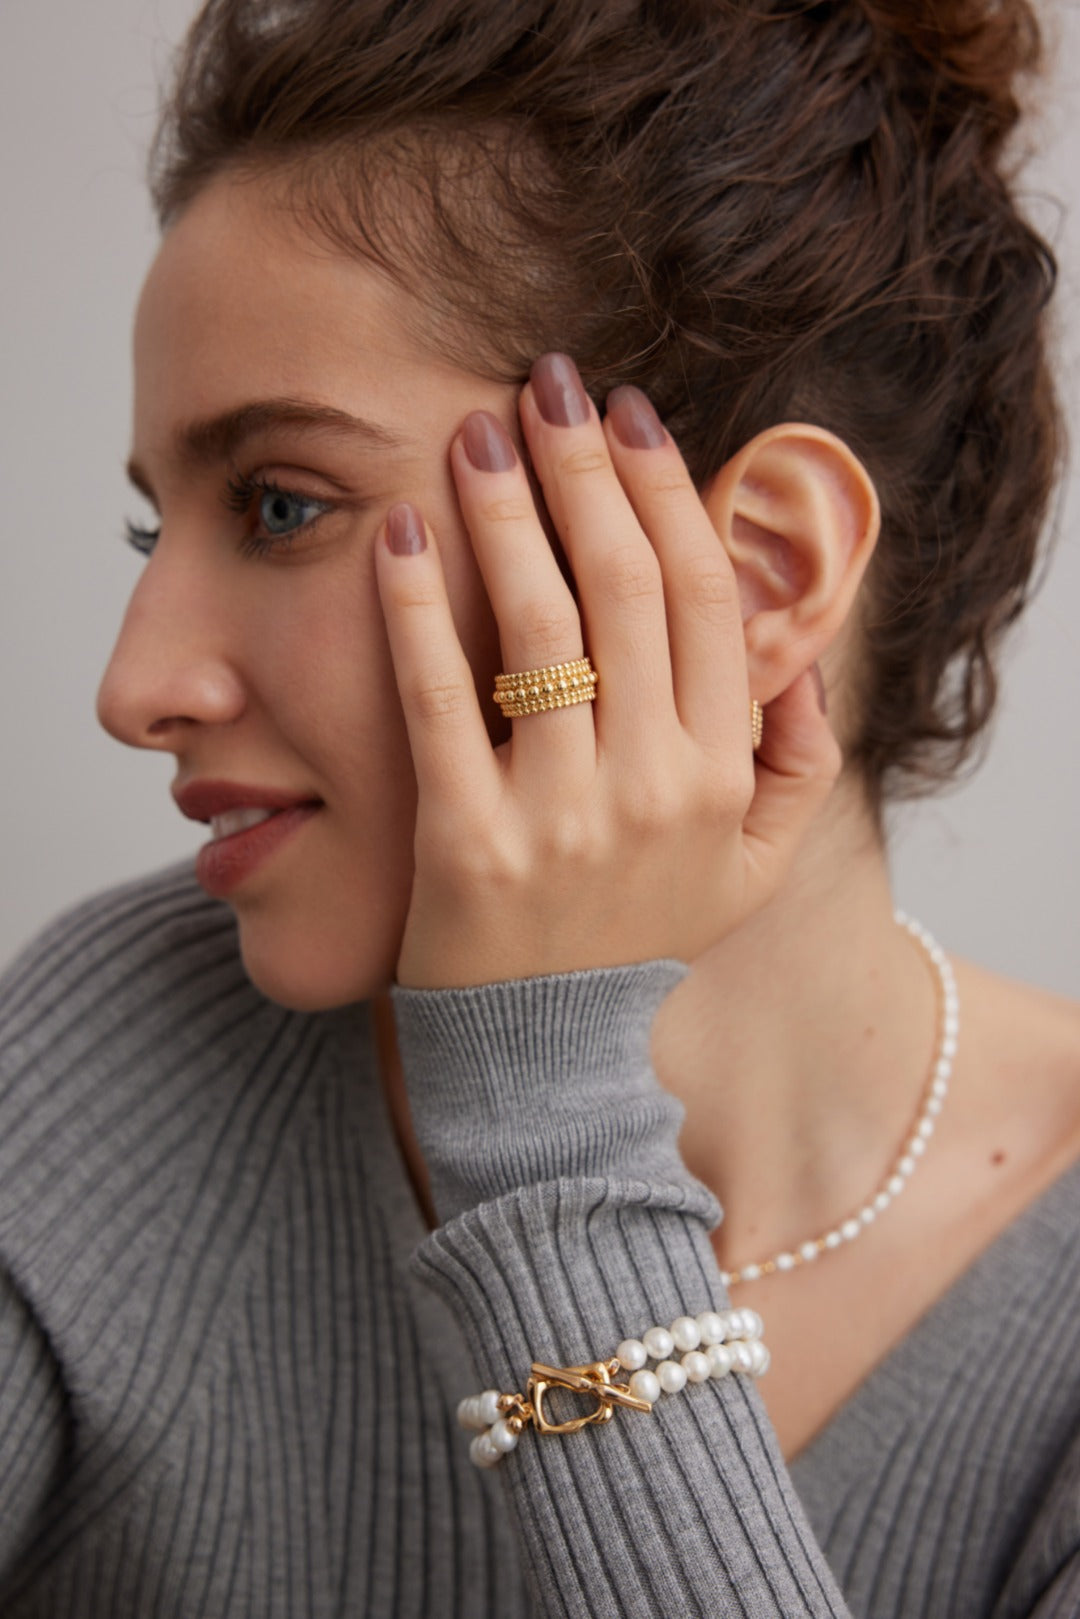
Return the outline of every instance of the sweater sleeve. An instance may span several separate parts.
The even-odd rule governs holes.
[[[721,1215],[714,1197],[687,1171],[676,1144],[684,1109],[658,1084],[648,1049],[657,1006],[689,969],[677,961],[658,960],[634,965],[510,981],[459,990],[393,989],[392,998],[414,1126],[430,1175],[440,1226],[417,1249],[414,1264],[454,1310],[474,1355],[481,1386],[523,1391],[532,1360],[567,1366],[612,1356],[620,1339],[727,1302],[708,1234]],[[666,1614],[767,1616],[844,1615],[848,1612],[794,1491],[761,1400],[749,1379],[735,1375],[662,1396],[650,1414],[619,1410],[611,1421],[565,1436],[539,1436],[531,1428],[499,1466],[529,1566],[539,1614],[584,1619],[643,1619]]]

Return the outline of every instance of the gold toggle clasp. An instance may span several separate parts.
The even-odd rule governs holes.
[[[556,1368],[533,1362],[527,1391],[533,1423],[541,1434],[562,1434],[576,1432],[585,1426],[610,1421],[616,1404],[645,1412],[651,1411],[651,1405],[631,1394],[627,1385],[613,1383],[612,1375],[619,1365],[617,1360],[570,1367]],[[559,1387],[594,1398],[596,1407],[585,1415],[558,1423],[549,1422],[543,1408],[544,1398],[550,1387]]]

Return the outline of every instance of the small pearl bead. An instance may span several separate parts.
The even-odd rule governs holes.
[[[819,1252],[816,1242],[812,1241],[808,1241],[801,1245],[799,1252],[804,1262],[809,1262],[817,1258]]]
[[[926,1152],[926,1141],[921,1136],[914,1136],[907,1144],[906,1150],[908,1154],[914,1157],[921,1157]]]
[[[826,1248],[830,1249],[834,1249],[840,1245],[843,1240],[839,1231],[833,1230],[826,1234],[823,1240]]]
[[[955,1037],[951,1036],[946,1036],[942,1043],[942,1055],[951,1059],[956,1055],[957,1047],[957,1041]]]
[[[889,1193],[883,1190],[876,1195],[873,1201],[873,1206],[878,1213],[884,1212],[888,1207],[891,1201],[891,1197]]]
[[[896,1167],[897,1173],[908,1179],[914,1173],[915,1167],[915,1162],[914,1158],[905,1155],[898,1160]]]
[[[760,1338],[765,1330],[762,1318],[757,1311],[749,1308],[744,1308],[743,1313],[746,1331],[745,1335],[750,1338]]]
[[[795,1259],[793,1254],[785,1251],[777,1255],[775,1259],[775,1263],[778,1270],[784,1271],[788,1271],[794,1268],[795,1264]]]
[[[501,1454],[510,1453],[517,1445],[519,1436],[509,1425],[505,1417],[501,1417],[491,1428],[489,1436],[492,1444]]]
[[[887,1183],[887,1188],[892,1197],[898,1196],[903,1191],[905,1184],[903,1177],[898,1174],[894,1174]]]
[[[636,1371],[645,1366],[648,1356],[644,1343],[636,1339],[626,1339],[619,1344],[616,1352],[616,1356],[622,1368],[630,1372]]]
[[[688,1316],[681,1316],[674,1321],[669,1329],[675,1348],[681,1351],[692,1351],[697,1349],[701,1340],[701,1333],[696,1320]]]
[[[694,1383],[701,1383],[708,1379],[710,1372],[710,1365],[707,1355],[699,1350],[695,1349],[683,1355],[681,1364],[687,1378]]]
[[[948,1087],[945,1079],[941,1077],[936,1077],[931,1086],[931,1092],[934,1097],[940,1099],[944,1098],[947,1093]]]
[[[764,1376],[771,1362],[771,1356],[769,1350],[759,1339],[755,1339],[748,1346],[752,1359],[751,1374],[756,1377]]]
[[[730,1349],[726,1344],[713,1344],[706,1352],[706,1357],[709,1363],[710,1376],[715,1379],[719,1379],[727,1375],[731,1372],[733,1364]]]
[[[731,1273],[723,1270],[720,1270],[720,1281],[725,1288],[729,1286],[731,1282]]]
[[[922,1119],[917,1126],[917,1134],[925,1139],[929,1139],[933,1134],[935,1129],[935,1125],[932,1118],[927,1117]]]
[[[752,1371],[753,1361],[751,1346],[747,1343],[739,1341],[726,1346],[731,1356],[733,1370],[738,1370],[748,1373]]]
[[[478,1410],[481,1421],[485,1427],[489,1427],[495,1423],[502,1414],[499,1405],[500,1395],[498,1390],[486,1390],[478,1398]]]
[[[457,1416],[460,1427],[471,1430],[478,1430],[489,1426],[481,1419],[478,1408],[479,1404],[478,1396],[470,1396],[461,1400],[457,1409]]]
[[[667,1329],[660,1327],[652,1327],[643,1336],[643,1342],[649,1357],[656,1360],[662,1360],[668,1358],[673,1352],[675,1345],[671,1334]]]
[[[699,1314],[696,1319],[700,1334],[700,1342],[707,1346],[719,1343],[723,1341],[725,1329],[724,1319],[717,1311],[706,1311]]]
[[[755,1280],[759,1278],[761,1274],[761,1267],[756,1264],[751,1264],[744,1267],[742,1271],[742,1277],[746,1280]]]
[[[683,1366],[672,1360],[666,1360],[658,1364],[655,1374],[664,1393],[678,1393],[684,1388],[687,1381],[687,1373]]]
[[[876,1218],[876,1212],[874,1208],[868,1205],[861,1209],[858,1218],[864,1226],[873,1222]]]
[[[931,1096],[927,1102],[925,1111],[928,1116],[937,1117],[941,1113],[943,1105],[942,1099],[936,1096]]]
[[[656,1375],[651,1371],[642,1369],[635,1372],[629,1380],[629,1391],[637,1398],[645,1401],[650,1405],[654,1404],[659,1397],[661,1390],[661,1385]]]
[[[861,1226],[858,1220],[853,1218],[849,1218],[843,1222],[840,1228],[841,1234],[845,1241],[849,1241],[853,1240],[861,1233]]]
[[[484,1432],[476,1435],[470,1444],[469,1450],[470,1456],[475,1465],[482,1467],[492,1467],[498,1462],[502,1454],[493,1443],[488,1433]]]

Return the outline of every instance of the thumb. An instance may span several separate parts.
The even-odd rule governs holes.
[[[843,767],[843,754],[825,716],[824,688],[817,665],[812,665],[764,709],[763,739],[755,758],[756,790],[742,830],[752,889],[756,880],[772,890],[791,862],[808,825],[828,797]]]

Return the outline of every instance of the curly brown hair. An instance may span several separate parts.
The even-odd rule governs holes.
[[[885,799],[918,796],[951,779],[975,754],[997,698],[994,654],[1029,597],[1064,437],[1047,351],[1046,307],[1057,278],[1053,251],[1019,212],[1006,144],[1021,115],[1016,82],[1037,72],[1044,54],[1038,21],[1022,0],[298,0],[208,0],[188,33],[151,156],[151,188],[163,228],[212,177],[281,168],[309,222],[422,292],[427,338],[471,369],[522,382],[539,351],[569,350],[596,399],[623,381],[646,389],[682,450],[698,487],[756,433],[781,420],[812,420],[843,438],[867,466],[882,500],[882,535],[864,588],[861,698],[846,747],[880,831]]]

